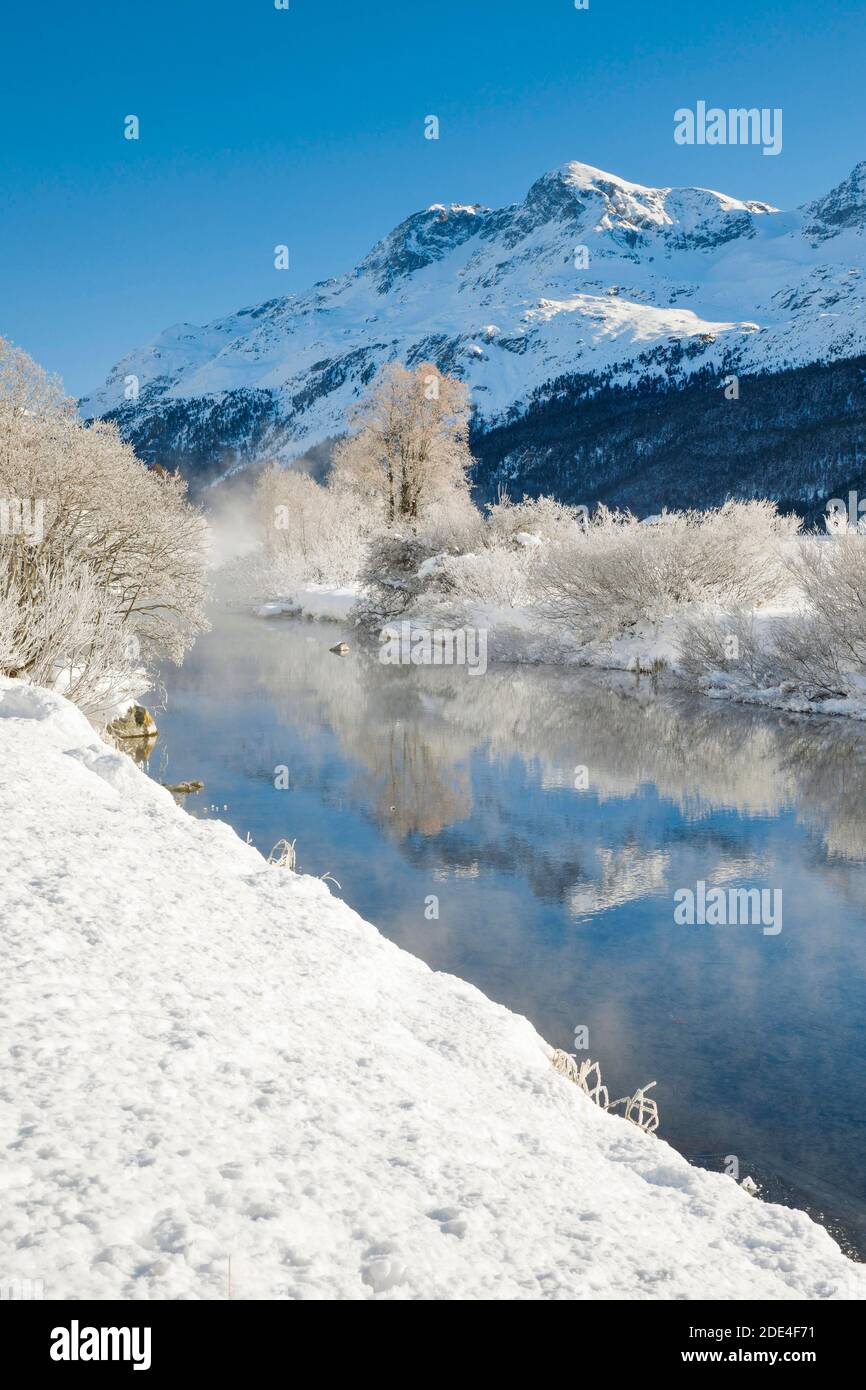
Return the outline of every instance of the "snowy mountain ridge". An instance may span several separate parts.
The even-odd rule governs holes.
[[[824,197],[791,212],[701,188],[648,188],[580,163],[568,163],[536,180],[522,202],[503,208],[437,203],[404,219],[349,274],[314,285],[307,294],[277,298],[203,325],[176,324],[117,363],[102,387],[80,402],[85,417],[112,415],[151,462],[162,452],[182,461],[186,449],[210,450],[229,467],[273,454],[288,460],[345,429],[346,412],[385,361],[432,361],[467,380],[482,429],[521,413],[529,399],[564,375],[594,373],[627,388],[652,376],[680,382],[702,368],[748,374],[832,362],[866,353],[866,297],[862,265],[866,239],[866,160]]]

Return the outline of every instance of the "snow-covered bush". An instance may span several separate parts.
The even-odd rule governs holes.
[[[775,598],[791,581],[785,562],[786,545],[800,528],[798,518],[780,516],[772,502],[730,502],[711,512],[664,513],[651,525],[642,525],[634,516],[600,507],[581,536],[550,549],[541,579],[545,610],[554,620],[564,623],[583,638],[612,636],[634,627],[641,620],[657,622],[682,605],[709,601],[722,604],[754,605]]]
[[[692,617],[680,626],[677,641],[680,653],[678,663],[680,674],[699,688],[721,675],[733,680],[734,684],[751,689],[787,688],[787,693],[799,692],[810,698],[850,694],[856,676],[865,669],[850,658],[845,659],[831,631],[815,611],[805,609],[757,622],[754,610]]]
[[[570,541],[586,528],[588,518],[584,509],[570,506],[548,496],[533,499],[525,496],[521,502],[513,502],[507,493],[502,490],[496,502],[487,506],[487,526],[488,544],[503,542],[525,543],[525,538],[530,537],[554,544]]]
[[[695,593],[741,605],[762,604],[776,599],[791,584],[787,560],[802,523],[795,515],[779,515],[775,502],[765,500],[729,501],[719,508],[707,511],[675,514],[675,520],[664,514],[659,527],[646,529],[663,532],[673,524],[674,544],[688,585]]]
[[[779,617],[772,626],[768,658],[770,669],[764,683],[780,685],[784,682],[795,685],[808,696],[846,693],[851,689],[852,678],[864,669],[862,656],[856,660],[844,653],[833,627],[827,625],[818,612],[808,609]]]
[[[451,491],[442,492],[430,503],[416,529],[419,536],[429,548],[450,554],[464,553],[472,550],[484,543],[485,526],[481,515],[464,489],[458,488]]]
[[[532,605],[539,597],[539,574],[545,562],[544,553],[550,546],[560,545],[579,536],[583,526],[581,511],[546,497],[514,503],[503,491],[495,504],[489,504],[484,519],[474,507],[462,530],[455,528],[447,538],[440,536],[444,553],[429,573],[429,592],[456,600],[498,607],[520,607]]]
[[[163,656],[178,662],[205,625],[205,529],[202,517],[187,501],[185,484],[177,476],[146,468],[112,426],[100,421],[86,428],[58,387],[28,356],[0,338],[0,605],[2,668],[5,673],[51,684],[51,672],[66,672],[65,692],[89,710],[103,701],[111,670],[125,692],[134,671],[136,681]],[[28,526],[16,524],[23,517],[25,504]]]
[[[510,546],[500,543],[467,553],[443,556],[432,575],[430,586],[436,593],[482,605],[521,607],[530,604],[536,596],[535,578],[539,565],[539,558],[533,547]]]
[[[849,512],[840,499],[833,499],[828,505],[824,515],[826,533],[834,537],[849,534],[866,534],[866,516],[858,515],[856,520],[852,522]]]
[[[23,593],[16,578],[7,570],[0,584],[0,670],[13,677],[25,675],[32,683],[59,690],[99,724],[110,717],[119,701],[133,698],[149,687],[150,680],[134,659],[137,650],[125,631],[121,609],[95,580],[85,564],[39,556],[28,579],[29,591]]]
[[[670,530],[641,528],[635,517],[601,508],[593,515],[585,534],[549,553],[541,579],[544,611],[554,620],[570,627],[581,638],[608,637],[635,625],[643,617],[662,617],[663,611],[676,601],[677,577]]]
[[[438,559],[433,547],[409,528],[394,530],[374,536],[369,546],[366,562],[361,574],[361,596],[355,613],[360,623],[371,629],[378,629],[410,612],[415,602],[431,585],[436,566],[429,563]]]
[[[847,529],[826,540],[804,539],[789,558],[789,569],[802,594],[803,610],[780,623],[777,640],[780,667],[786,678],[834,690],[847,689],[851,677],[866,674],[866,537],[853,529]]]
[[[320,485],[307,474],[274,464],[261,475],[257,485],[255,502],[267,563],[289,580],[344,585],[356,579],[364,563],[368,539],[374,518],[369,507],[365,509],[361,499]]]
[[[681,623],[678,632],[679,670],[687,679],[696,684],[709,677],[721,674],[734,675],[750,686],[755,687],[778,683],[774,647],[769,628],[763,629],[757,625],[754,610],[735,609],[724,613],[709,612],[693,616]]]
[[[842,527],[826,539],[803,538],[787,557],[788,575],[797,582],[799,607],[756,626],[753,615],[733,614],[692,620],[680,629],[681,669],[686,676],[697,681],[718,672],[733,674],[752,686],[778,686],[788,682],[808,696],[849,693],[866,673],[866,538],[855,530]]]

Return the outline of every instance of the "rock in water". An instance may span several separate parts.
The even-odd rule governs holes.
[[[151,714],[145,707],[135,704],[126,713],[108,724],[106,732],[113,740],[120,751],[125,752],[135,763],[140,764],[147,762],[156,745],[158,732],[156,724]]]
[[[155,739],[158,732],[154,719],[148,710],[143,706],[135,704],[122,716],[111,722],[108,726],[108,732],[116,738],[128,739],[133,738]]]
[[[350,649],[347,643],[343,642],[340,642],[329,649],[333,653],[342,656],[347,655]]]

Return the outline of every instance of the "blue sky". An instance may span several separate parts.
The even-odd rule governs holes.
[[[410,211],[443,200],[498,205],[518,200],[541,172],[574,158],[649,184],[699,184],[789,207],[826,191],[866,155],[866,34],[862,5],[824,0],[729,0],[723,5],[594,0],[581,12],[568,0],[291,0],[288,11],[276,10],[272,0],[153,0],[147,5],[92,3],[79,7],[50,0],[4,15],[4,79],[0,93],[0,332],[21,344],[79,395],[99,383],[117,358],[174,322],[200,322],[344,271]],[[703,99],[710,105],[783,108],[784,150],[774,159],[755,147],[680,147],[673,141],[673,111]],[[141,118],[140,140],[124,140],[123,121],[131,113]],[[290,246],[290,270],[274,270],[273,247]],[[440,140],[424,140],[424,116],[439,116]]]

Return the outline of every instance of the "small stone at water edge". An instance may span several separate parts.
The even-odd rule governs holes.
[[[143,706],[134,703],[130,708],[127,713],[111,722],[108,726],[108,731],[116,737],[125,738],[134,738],[138,737],[149,738],[155,737],[158,731],[154,719],[148,710]]]

